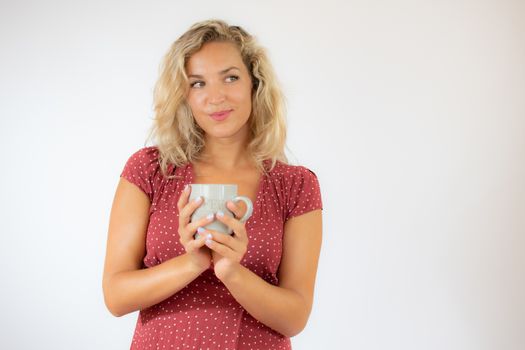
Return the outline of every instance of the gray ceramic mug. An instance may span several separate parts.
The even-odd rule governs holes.
[[[215,214],[219,211],[221,211],[226,215],[233,217],[233,213],[226,207],[226,203],[229,201],[235,202],[242,201],[246,204],[247,208],[246,212],[239,221],[246,222],[253,213],[253,206],[252,202],[248,197],[242,196],[237,196],[237,185],[233,184],[191,184],[191,189],[190,200],[194,200],[200,196],[203,198],[203,203],[194,212],[191,217],[191,223],[211,214]],[[216,219],[214,221],[204,227],[207,229],[214,230],[226,234],[232,234],[232,230],[227,226]],[[195,238],[199,239],[199,234],[195,233]]]

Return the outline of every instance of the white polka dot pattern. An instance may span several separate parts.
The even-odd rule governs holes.
[[[262,324],[244,310],[210,268],[177,293],[157,304],[140,311],[130,349],[291,349],[290,339]],[[322,207],[321,197],[318,180],[314,173],[302,166],[291,166],[279,162],[269,174],[261,178],[252,216],[246,223],[249,240],[248,251],[240,263],[270,283],[278,286],[277,271],[281,260],[283,227],[287,219]],[[146,238],[146,255],[143,261],[143,268],[151,267],[184,253],[184,247],[180,244],[177,231],[178,221],[177,201],[185,185],[193,182],[193,165],[189,164],[175,169],[172,165],[168,169],[170,175],[174,173],[180,177],[168,180],[162,176],[158,160],[158,149],[154,146],[140,149],[129,158],[120,175],[140,188],[151,200],[150,217]]]

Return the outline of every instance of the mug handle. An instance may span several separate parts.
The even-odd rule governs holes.
[[[252,202],[248,197],[242,196],[238,196],[231,200],[234,202],[242,201],[246,204],[247,208],[246,212],[242,218],[239,221],[244,223],[245,222],[250,218],[253,212],[253,206]]]

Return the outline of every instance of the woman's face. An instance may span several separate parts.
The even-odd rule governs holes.
[[[226,42],[210,42],[203,45],[201,49],[192,55],[187,62],[186,69],[190,85],[187,100],[197,124],[203,129],[207,137],[225,138],[236,137],[246,137],[248,130],[248,120],[251,114],[252,102],[252,86],[251,77],[241,57],[239,50],[234,44]]]

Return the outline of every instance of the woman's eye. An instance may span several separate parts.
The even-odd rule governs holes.
[[[197,88],[203,87],[204,86],[204,82],[200,81],[197,81],[190,83],[190,87],[192,88],[196,87]]]
[[[239,78],[239,77],[235,75],[230,75],[232,76],[228,76],[227,79],[228,82],[232,82],[238,80]]]

